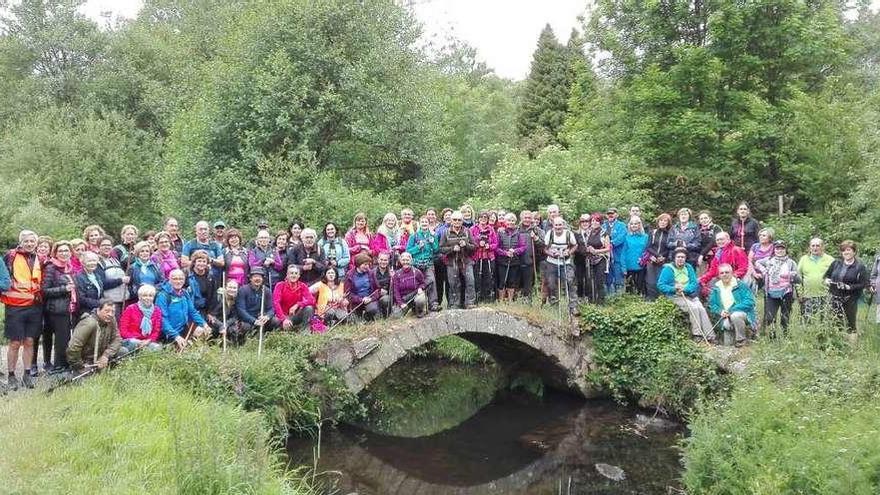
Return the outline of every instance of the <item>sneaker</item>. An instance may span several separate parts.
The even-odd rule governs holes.
[[[20,383],[19,379],[14,375],[10,375],[12,376],[8,376],[7,383],[8,389],[11,391],[15,391],[19,389]]]
[[[35,378],[33,375],[29,374],[25,374],[22,379],[22,383],[25,387],[29,389],[33,389],[35,386]]]

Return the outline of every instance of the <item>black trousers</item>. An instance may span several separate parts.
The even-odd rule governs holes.
[[[780,299],[770,297],[765,294],[764,303],[764,324],[766,329],[774,325],[777,313],[780,313],[780,323],[784,335],[789,327],[790,317],[793,304],[793,294],[790,292]],[[773,330],[771,330],[771,336],[775,337]]]
[[[587,297],[587,286],[589,285],[589,281],[587,278],[588,273],[587,272],[586,258],[582,256],[575,256],[574,262],[576,290],[579,298],[583,298]]]
[[[448,294],[447,268],[444,262],[438,261],[434,262],[435,284],[437,295],[437,304],[443,305],[444,294]],[[447,300],[447,304],[451,303]],[[455,303],[459,305],[459,302]]]
[[[592,304],[603,304],[605,296],[605,284],[607,276],[605,272],[606,262],[601,262],[597,264],[591,264],[587,263],[585,267],[586,274],[585,281],[585,296]]]
[[[34,339],[33,349],[34,349],[31,365],[32,368],[36,368],[38,363],[38,353],[37,351],[41,343],[43,348],[43,358],[44,368],[48,368],[52,363],[53,337],[54,333],[48,322],[49,316],[44,314],[41,331]]]
[[[495,264],[494,260],[483,259],[475,260],[474,268],[475,288],[477,298],[477,302],[486,303],[494,301],[495,291],[495,280],[494,276],[495,272]]]
[[[521,265],[519,273],[520,277],[520,285],[521,295],[528,301],[530,301],[534,290],[535,278],[534,266],[531,263],[526,265]]]
[[[856,319],[858,307],[858,297],[852,295],[844,296],[840,296],[832,295],[831,300],[831,312],[835,317],[845,321],[849,333],[856,333]]]
[[[637,271],[630,271],[625,274],[625,281],[626,291],[630,293],[646,296],[646,286],[645,282],[646,278],[645,268]]]
[[[70,341],[72,325],[71,315],[65,313],[61,314],[45,314],[45,328],[49,329],[51,333],[49,338],[44,340],[44,363],[48,363],[51,350],[48,353],[45,348],[47,342],[52,343],[54,336],[54,364],[56,368],[68,368],[69,366],[66,355],[66,351]],[[34,361],[36,364],[36,352]]]

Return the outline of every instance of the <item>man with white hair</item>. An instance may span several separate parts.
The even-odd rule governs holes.
[[[447,274],[450,290],[448,302],[450,308],[456,307],[462,304],[462,276],[464,280],[464,305],[467,309],[474,307],[476,297],[472,255],[476,247],[469,230],[463,226],[463,214],[459,211],[454,211],[450,220],[451,226],[444,231],[439,242],[440,251],[446,258]]]
[[[556,204],[551,204],[547,206],[547,218],[543,221],[541,226],[542,230],[546,232],[552,230],[553,222],[555,218],[560,216],[560,207]]]
[[[224,266],[223,248],[221,244],[212,239],[209,223],[202,219],[195,224],[195,238],[188,241],[183,244],[181,256],[191,257],[194,252],[198,250],[203,250],[208,253],[211,266],[218,269]],[[219,272],[215,271],[215,275],[219,276]]]
[[[300,237],[301,243],[292,247],[288,252],[288,257],[290,264],[296,265],[300,270],[300,281],[309,286],[319,281],[323,275],[327,265],[327,259],[325,254],[317,243],[317,234],[315,230],[310,228],[306,228],[302,230]]]
[[[208,333],[207,323],[195,307],[192,294],[184,288],[186,277],[183,271],[179,269],[173,269],[169,274],[169,280],[161,285],[155,300],[155,305],[160,309],[162,316],[162,338],[169,343],[175,343],[180,350],[188,345],[188,326],[194,325],[191,335],[197,338]]]
[[[25,371],[20,382],[16,376],[15,371],[20,353],[26,371],[33,360],[33,338],[42,331],[42,315],[43,311],[41,287],[42,279],[41,265],[36,254],[37,234],[29,230],[22,230],[19,235],[18,247],[8,252],[3,260],[10,277],[10,286],[0,294],[0,302],[6,305],[5,316],[5,336],[9,342],[7,351],[8,387],[13,390],[17,390],[20,384],[28,388],[34,388],[34,378]]]

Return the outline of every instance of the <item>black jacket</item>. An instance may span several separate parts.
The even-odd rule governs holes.
[[[861,296],[863,290],[869,282],[867,267],[857,259],[850,265],[846,265],[842,260],[836,259],[829,267],[825,274],[825,278],[830,278],[832,282],[830,289],[832,296],[843,298],[848,297],[853,297],[857,298]],[[844,289],[837,286],[837,283],[848,285],[850,289]]]
[[[67,284],[74,280],[74,276],[63,273],[63,270],[50,261],[45,266],[41,287],[45,306],[44,307],[46,313],[51,314],[69,314],[70,310],[70,305],[71,293],[67,291]]]

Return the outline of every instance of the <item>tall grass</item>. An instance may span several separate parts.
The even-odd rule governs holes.
[[[0,405],[0,426],[0,485],[3,493],[39,494],[60,493],[240,494],[244,493],[277,494],[306,494],[309,489],[296,483],[285,474],[269,441],[269,432],[261,416],[224,403],[198,396],[155,375],[132,382],[118,375],[108,374],[94,378],[83,386],[61,388],[50,396],[40,393],[14,396]]]
[[[786,339],[760,342],[753,347],[748,373],[738,379],[729,398],[718,403],[703,405],[691,419],[691,437],[685,441],[685,485],[690,493],[727,494],[751,493],[844,494],[880,494],[880,335],[876,326],[870,325],[857,342],[852,343],[835,327],[816,325],[794,325]]]

